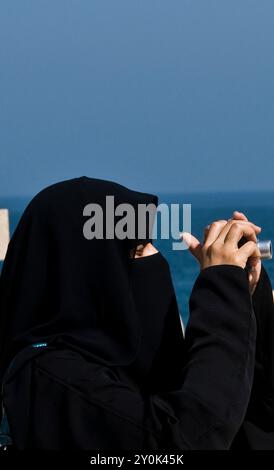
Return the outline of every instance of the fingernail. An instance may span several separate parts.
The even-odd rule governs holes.
[[[181,232],[179,235],[180,239],[185,242],[187,242],[187,238],[188,240],[187,235],[185,232]]]
[[[182,241],[185,242],[188,247],[190,246],[191,242],[191,234],[187,232],[181,232],[179,235]]]

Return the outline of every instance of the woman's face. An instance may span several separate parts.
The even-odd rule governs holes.
[[[151,244],[153,243],[148,243],[144,246],[145,245],[138,245],[134,257],[137,258],[153,255],[159,251]]]

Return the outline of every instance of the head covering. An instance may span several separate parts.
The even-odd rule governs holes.
[[[157,206],[158,196],[131,190],[115,182],[85,177],[81,177],[55,184],[43,190],[35,196],[25,210],[10,242],[0,279],[0,378],[12,358],[24,347],[34,343],[45,342],[66,345],[78,351],[87,357],[104,364],[123,365],[131,363],[137,354],[141,333],[141,323],[136,310],[132,286],[132,260],[129,252],[139,244],[151,241],[151,233],[148,229],[142,239],[138,238],[138,222],[135,228],[134,238],[88,239],[83,235],[83,225],[88,218],[82,215],[87,204],[99,204],[106,213],[106,195],[114,196],[114,207],[126,203],[137,209],[138,204],[153,204]],[[121,219],[121,214],[114,218],[116,222]]]

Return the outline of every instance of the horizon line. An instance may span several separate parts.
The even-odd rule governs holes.
[[[162,190],[152,190],[146,191],[148,190],[139,191],[141,192],[154,194],[167,195],[189,194],[193,195],[216,194],[230,195],[237,194],[259,194],[274,193],[274,188],[272,189],[248,189],[234,190],[236,189],[230,190]],[[30,199],[40,192],[40,190],[32,195],[28,194],[22,194],[10,195],[0,194],[0,198],[11,199],[20,199],[18,198],[26,199]]]

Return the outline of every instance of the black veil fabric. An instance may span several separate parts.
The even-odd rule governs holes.
[[[266,269],[262,266],[260,278],[252,298],[253,307],[256,318],[257,329],[256,344],[256,352],[253,383],[248,408],[242,425],[232,445],[232,449],[274,450],[274,310],[272,286]]]
[[[138,354],[134,362],[123,369],[134,379],[138,386],[142,385],[142,389],[149,392],[175,389],[181,385],[179,381],[184,359],[184,338],[176,296],[169,265],[165,257],[159,251],[151,255],[132,260],[132,284],[134,297],[142,332]]]
[[[140,204],[154,204],[156,209],[158,199],[154,195],[131,190],[115,182],[85,177],[81,177],[55,184],[44,189],[34,197],[25,210],[10,242],[0,278],[0,380],[12,358],[21,350],[28,345],[45,341],[49,344],[59,344],[66,345],[87,357],[102,364],[113,365],[126,365],[132,362],[137,353],[141,334],[141,324],[137,314],[132,292],[130,252],[139,244],[151,241],[151,232],[148,228],[143,239],[138,238],[138,222],[136,218],[134,238],[118,239],[86,239],[83,234],[83,226],[87,218],[83,216],[83,208],[90,203],[100,204],[105,214],[105,203],[107,194],[114,196],[114,206],[124,203],[130,204],[135,208]],[[122,215],[115,217],[115,222],[122,219]]]

